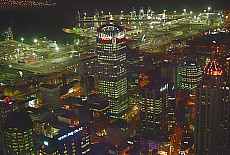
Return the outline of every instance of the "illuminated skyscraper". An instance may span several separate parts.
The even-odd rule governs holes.
[[[186,63],[185,61],[181,67],[180,71],[181,83],[181,88],[182,90],[186,90],[195,91],[195,90],[197,86],[200,82],[202,77],[202,70],[200,66],[201,65],[199,65],[194,61],[187,61]]]
[[[195,129],[195,154],[229,154],[229,115],[230,117],[229,108],[229,98],[230,94],[229,89],[229,78],[227,81],[222,69],[217,61],[212,60],[205,66],[204,71],[204,75],[201,81],[201,84],[197,88],[196,94],[196,98]]]
[[[141,80],[140,84],[141,88],[141,112],[140,117],[142,124],[142,130],[144,135],[152,136],[160,133],[167,132],[168,128],[167,118],[168,114],[168,93],[169,85],[168,80],[163,78],[161,79],[154,79],[153,77],[145,75],[141,75]]]
[[[124,30],[122,27],[109,24],[107,25],[103,25],[98,28],[97,44],[98,60],[98,67],[99,89],[99,93],[101,97],[108,99],[109,105],[110,107],[109,114],[111,118],[119,118],[123,116],[125,112],[128,107],[127,100],[127,82],[125,62],[126,60],[126,43]]]

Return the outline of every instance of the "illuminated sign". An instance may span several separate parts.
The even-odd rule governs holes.
[[[160,88],[160,91],[163,91],[167,89],[168,88],[168,84],[164,85],[164,86]]]
[[[30,107],[34,107],[37,103],[37,99],[35,99],[28,101],[29,108]]]
[[[120,39],[123,39],[124,37],[124,35],[121,35],[116,38]]]
[[[48,142],[46,141],[44,141],[44,145],[47,146],[48,146]]]
[[[108,37],[102,37],[101,39],[107,41],[112,39]]]
[[[72,136],[80,131],[84,130],[83,129],[81,126],[80,128],[76,129],[75,130],[64,135],[58,138],[59,141],[64,139],[70,136]]]

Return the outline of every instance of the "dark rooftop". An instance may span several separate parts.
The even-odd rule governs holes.
[[[7,129],[12,128],[16,128],[20,131],[25,131],[31,129],[32,129],[32,121],[29,114],[26,112],[11,112],[13,113],[9,113],[6,119],[5,124],[5,128]]]
[[[115,128],[127,128],[131,126],[125,121],[127,120],[119,119],[115,121],[108,125],[108,127]]]
[[[50,84],[41,84],[40,88],[41,87],[48,88],[48,89],[52,89],[57,88],[57,86]]]

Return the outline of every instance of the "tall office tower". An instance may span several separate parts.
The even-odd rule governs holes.
[[[167,121],[168,109],[167,111],[168,105],[168,93],[169,85],[166,79],[154,79],[150,77],[152,76],[142,75],[142,78],[140,83],[141,89],[141,105],[142,105],[140,117],[142,124],[142,130],[145,136],[146,135],[154,135],[167,132],[168,128]]]
[[[181,67],[180,71],[181,83],[181,89],[184,90],[195,91],[196,88],[199,84],[202,78],[202,74],[203,74],[202,70],[199,64],[196,63],[198,62],[192,61],[187,61],[186,63],[185,61]]]
[[[42,101],[43,106],[44,106],[48,105],[50,108],[54,110],[59,108],[60,106],[60,87],[55,86],[51,84],[42,84],[40,87],[40,89]]]
[[[127,58],[127,74],[128,84],[129,88],[132,88],[138,85],[139,71],[139,65],[140,59],[139,61],[140,57],[139,59],[140,55],[139,52],[139,48],[134,48],[136,49],[128,49],[126,54]]]
[[[28,113],[26,112],[13,112],[9,114],[8,115],[6,119],[3,131],[4,135],[4,141],[5,155],[11,155],[15,154],[22,155],[31,155],[35,154],[34,145],[33,132],[32,121]]]
[[[78,64],[80,80],[81,87],[83,90],[83,96],[87,98],[89,94],[91,94],[96,86],[95,83],[97,82],[94,82],[98,79],[97,76],[97,56],[95,55],[89,55],[87,56],[83,56],[79,59]]]
[[[222,123],[227,123],[222,121],[223,117],[225,117],[223,110],[224,103],[227,99],[225,98],[227,97],[223,92],[223,84],[224,74],[218,62],[214,60],[212,60],[205,66],[204,70],[204,74],[202,78],[201,83],[197,88],[196,93],[196,100],[195,105],[196,103],[195,120],[195,153],[200,155],[207,154],[214,155],[219,154],[220,148],[221,148],[220,143],[221,137],[220,129],[223,129]]]
[[[219,141],[220,139],[219,148],[219,154],[230,154],[230,119],[230,99],[229,101],[230,95],[230,76],[226,77],[225,76],[223,84],[221,88],[222,92],[222,100],[220,112],[221,116],[220,124],[219,128],[220,132]]]
[[[161,74],[161,78],[170,78],[172,83],[173,83],[175,89],[178,89],[180,86],[180,77],[179,72],[180,74],[180,68],[179,64],[175,63],[165,63],[161,65],[160,64]]]
[[[110,106],[109,114],[111,118],[121,118],[124,114],[128,107],[127,100],[127,82],[125,62],[126,60],[126,43],[124,30],[122,27],[110,24],[106,25],[103,25],[98,28],[97,44],[98,60],[98,67],[99,89],[99,93],[102,98],[107,98]]]

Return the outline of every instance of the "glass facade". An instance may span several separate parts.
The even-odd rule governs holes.
[[[127,73],[125,64],[126,58],[126,43],[124,29],[121,27],[113,25],[104,25],[98,28],[97,46],[98,58],[98,69],[99,89],[99,93],[101,97],[107,99],[110,107],[109,114],[111,118],[118,118],[123,116],[124,112],[128,107],[127,102],[127,79],[126,75]]]
[[[202,73],[203,73],[201,68],[196,62],[188,61],[189,62],[184,62],[184,63],[181,67],[180,72],[181,84],[181,88],[182,90],[186,90],[195,91],[195,90],[199,84],[202,78]]]

